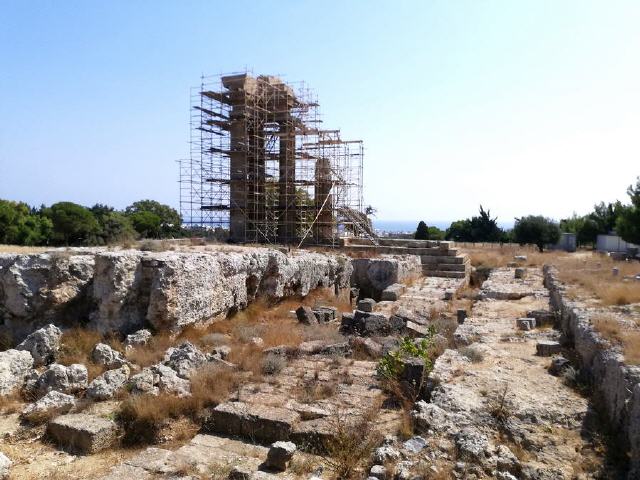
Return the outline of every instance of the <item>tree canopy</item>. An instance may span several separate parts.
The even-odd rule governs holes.
[[[486,212],[480,204],[479,212],[479,216],[475,216],[470,219],[461,220],[453,222],[446,232],[446,238],[450,240],[469,242],[497,242],[503,239],[504,233],[497,223],[497,218],[491,218],[489,209]]]
[[[424,221],[420,221],[417,227],[416,231],[414,235],[414,239],[419,240],[428,240],[429,238],[429,229],[427,225]]]
[[[514,240],[521,245],[528,244],[535,244],[538,248],[541,253],[546,245],[556,244],[560,237],[560,230],[557,224],[551,219],[541,216],[530,215],[516,220],[513,231]]]
[[[635,187],[633,185],[629,186],[627,192],[631,200],[631,205],[623,208],[620,212],[616,222],[616,232],[626,241],[640,246],[640,177],[638,177]]]

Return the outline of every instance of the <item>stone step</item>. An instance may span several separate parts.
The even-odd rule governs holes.
[[[421,263],[424,264],[446,263],[449,264],[461,264],[470,261],[466,255],[450,256],[420,255]]]
[[[235,436],[263,444],[268,444],[278,441],[284,441],[289,440],[293,426],[300,420],[300,416],[297,412],[287,409],[237,401],[222,403],[210,411],[210,415],[204,426],[206,432]]]
[[[423,264],[422,267],[423,272],[434,271],[456,271],[465,272],[468,266],[466,263],[448,264],[444,264],[440,263],[438,264]]]
[[[429,271],[423,272],[423,275],[429,277],[455,278],[463,279],[467,276],[467,272],[459,272],[445,271],[437,270],[435,271]]]

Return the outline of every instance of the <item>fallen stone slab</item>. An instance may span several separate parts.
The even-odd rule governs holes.
[[[404,284],[397,283],[391,285],[383,290],[381,297],[381,301],[397,301],[401,296],[405,292],[406,288]]]
[[[271,443],[277,441],[288,441],[293,427],[300,420],[300,416],[297,412],[281,408],[240,402],[227,402],[219,405],[210,411],[210,416],[204,427],[210,432],[238,436],[262,443]]]
[[[125,347],[128,349],[146,345],[152,338],[152,333],[147,329],[141,329],[131,334],[127,335],[125,342]]]
[[[536,319],[534,318],[520,318],[516,319],[516,325],[519,330],[528,331],[532,330],[532,329],[536,328]]]
[[[84,454],[90,454],[111,447],[117,442],[118,436],[118,428],[115,422],[99,417],[87,414],[79,413],[81,414],[68,414],[60,416],[51,421],[46,430],[59,446],[67,450],[78,452]]]
[[[343,333],[349,333],[353,331],[355,315],[353,312],[344,312],[341,316],[341,322],[340,331]]]
[[[561,352],[561,347],[560,343],[555,341],[541,340],[536,345],[536,353],[538,356],[542,356],[546,357],[558,354]]]
[[[272,444],[268,452],[265,465],[268,469],[272,469],[278,471],[284,471],[287,469],[288,465],[297,449],[296,445],[291,442],[279,441]]]

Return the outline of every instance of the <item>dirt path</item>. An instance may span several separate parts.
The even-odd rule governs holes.
[[[541,340],[557,340],[559,333],[548,326],[525,332],[517,329],[516,320],[532,310],[549,310],[548,295],[542,284],[542,271],[530,269],[525,279],[515,279],[513,269],[496,269],[490,276],[480,293],[480,300],[474,304],[472,316],[456,332],[457,350],[447,350],[436,362],[431,378],[436,385],[431,396],[431,403],[419,403],[419,413],[415,417],[419,428],[432,434],[429,440],[435,451],[445,451],[436,463],[439,470],[451,470],[450,475],[456,478],[505,478],[540,479],[603,478],[597,473],[602,470],[603,456],[592,435],[592,418],[588,400],[567,384],[563,376],[553,376],[548,371],[552,358],[536,356],[536,343]]]

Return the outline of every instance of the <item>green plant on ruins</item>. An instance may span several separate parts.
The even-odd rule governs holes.
[[[407,358],[420,358],[424,360],[425,366],[425,376],[429,373],[433,367],[433,361],[434,345],[433,338],[436,334],[436,330],[434,326],[430,326],[426,337],[417,342],[409,337],[404,337],[398,349],[385,354],[377,366],[377,373],[382,379],[391,380],[398,380],[403,373],[405,362]]]

